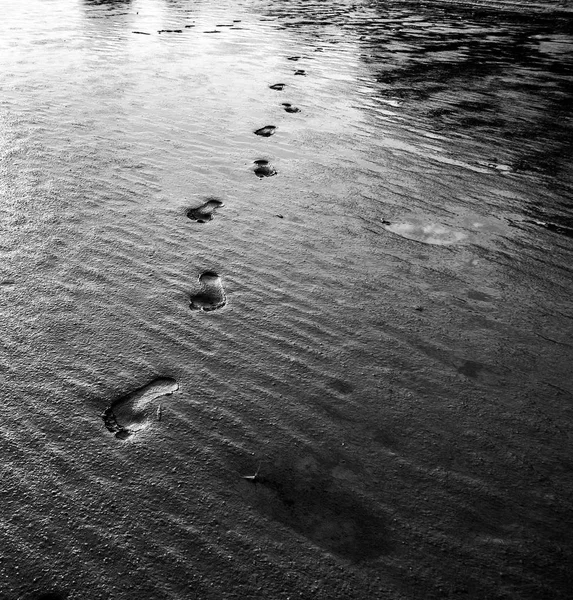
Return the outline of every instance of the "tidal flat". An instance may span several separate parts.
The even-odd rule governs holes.
[[[356,0],[3,0],[0,24],[0,510],[0,600],[485,600],[567,600],[571,597],[573,553],[573,282],[573,13],[568,2],[412,2]]]

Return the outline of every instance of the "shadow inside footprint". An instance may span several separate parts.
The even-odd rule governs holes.
[[[193,310],[212,311],[222,307],[226,304],[226,296],[219,275],[213,271],[206,271],[198,278],[203,290],[190,298],[190,308]]]
[[[282,107],[283,106],[285,111],[289,113],[296,113],[300,112],[300,109],[294,106],[290,103],[282,103]]]
[[[275,132],[277,128],[277,127],[272,125],[268,125],[253,131],[256,135],[264,137],[268,137],[272,136]]]
[[[276,169],[266,160],[263,159],[254,161],[255,166],[254,172],[259,178],[275,176],[277,173]]]
[[[178,384],[173,378],[157,378],[148,384],[127,395],[115,400],[102,415],[106,428],[113,433],[120,439],[126,439],[134,433],[145,428],[154,420],[160,420],[161,407],[159,403],[153,402],[158,398],[170,395],[178,389]]]
[[[188,218],[199,223],[204,223],[212,220],[213,216],[213,211],[218,208],[224,206],[223,202],[219,200],[214,198],[210,198],[202,205],[196,208],[192,208],[188,210],[186,214]]]
[[[304,76],[306,75],[306,71],[302,69],[299,69],[294,72],[295,75],[300,75]]]
[[[286,85],[287,84],[282,83],[279,83],[268,86],[271,88],[269,89],[271,89],[279,91],[282,91]]]
[[[292,57],[287,57],[287,60],[292,61],[297,61],[302,57],[300,56],[290,56]]]

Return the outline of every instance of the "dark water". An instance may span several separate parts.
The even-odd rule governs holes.
[[[2,525],[0,599],[117,598],[557,599],[570,597],[572,484],[571,412],[572,255],[573,35],[571,17],[565,6],[523,4],[508,11],[449,3],[135,0],[131,1],[4,0],[0,30],[0,452]]]

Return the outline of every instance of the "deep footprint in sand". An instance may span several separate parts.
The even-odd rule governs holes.
[[[276,169],[270,164],[268,160],[261,159],[254,161],[255,167],[254,172],[259,178],[270,177],[276,175],[277,173]]]
[[[282,107],[283,106],[285,111],[289,113],[296,113],[300,112],[300,109],[294,106],[290,103],[282,103]]]
[[[125,396],[114,401],[102,416],[107,429],[120,439],[125,439],[137,432],[149,426],[152,422],[160,420],[161,416],[161,403],[156,401],[159,398],[173,394],[179,387],[178,383],[172,378],[157,378],[146,385]]]
[[[268,125],[254,131],[255,134],[259,136],[265,137],[269,137],[273,135],[276,131],[277,127],[272,125]]]
[[[213,216],[213,211],[225,205],[223,202],[219,200],[214,198],[210,198],[202,205],[196,208],[192,208],[188,210],[186,214],[188,218],[199,223],[205,223],[212,220]]]
[[[306,76],[306,71],[302,69],[298,69],[300,70],[297,70],[293,73],[296,75]]]
[[[222,285],[220,276],[215,271],[206,271],[198,278],[203,290],[190,298],[190,308],[193,310],[212,311],[221,308],[226,304],[226,296]]]
[[[269,88],[274,90],[281,91],[283,90],[286,85],[287,84],[282,83],[278,83],[276,84],[270,85]]]

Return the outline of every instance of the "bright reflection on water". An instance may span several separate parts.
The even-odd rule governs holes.
[[[398,3],[302,2],[219,4],[143,0],[129,2],[8,2],[0,58],[4,75],[2,108],[3,138],[27,136],[27,145],[51,147],[50,163],[73,163],[147,188],[151,182],[178,195],[188,189],[191,178],[200,191],[220,193],[234,186],[213,179],[233,179],[259,146],[250,136],[252,126],[289,123],[288,129],[275,138],[274,157],[307,162],[306,171],[315,163],[360,165],[382,177],[386,171],[403,168],[424,178],[428,172],[470,170],[474,173],[550,177],[569,182],[571,150],[571,77],[572,47],[569,21],[491,16],[485,13],[413,6]],[[570,216],[558,210],[558,201],[541,208],[532,204],[521,207],[536,216],[567,223]],[[282,101],[308,104],[304,119],[289,119],[275,108]],[[265,88],[277,79],[290,79],[285,92],[273,95]],[[303,56],[302,62],[284,63],[290,53]],[[295,67],[305,67],[306,77],[292,77]]]
[[[431,224],[417,225],[410,223],[395,223],[387,226],[387,230],[407,238],[429,244],[442,245],[450,245],[459,243],[466,239],[467,235],[463,233],[454,231],[439,225]]]

